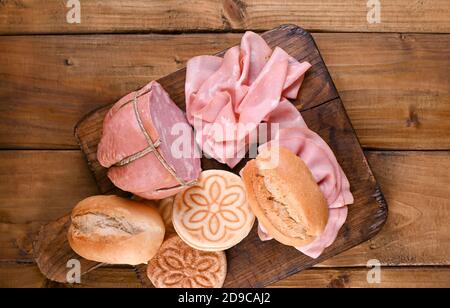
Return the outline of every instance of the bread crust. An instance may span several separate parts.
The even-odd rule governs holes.
[[[262,151],[255,160],[248,162],[241,172],[246,188],[248,200],[253,212],[259,221],[273,238],[282,243],[289,246],[303,246],[310,243],[324,232],[328,219],[328,206],[323,194],[314,179],[309,169],[301,159],[287,149],[280,147],[273,147]],[[279,155],[277,160],[271,160],[275,155]]]
[[[67,237],[70,245],[75,252],[86,259],[103,263],[114,264],[125,264],[134,265],[146,263],[156,254],[163,241],[165,232],[164,222],[155,208],[141,203],[115,196],[94,196],[83,200],[73,209],[71,216],[71,224],[69,228]]]

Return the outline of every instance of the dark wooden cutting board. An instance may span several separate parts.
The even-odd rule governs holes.
[[[355,198],[355,203],[349,207],[349,213],[347,221],[341,230],[336,241],[316,260],[309,258],[293,248],[281,245],[275,241],[261,242],[256,234],[256,225],[248,237],[238,245],[227,251],[227,255],[229,267],[225,287],[262,287],[312,266],[353,247],[371,238],[380,230],[387,218],[387,205],[366,159],[326,66],[312,37],[308,32],[294,25],[284,25],[264,33],[263,37],[271,47],[278,46],[300,61],[309,61],[313,66],[307,73],[298,98],[293,102],[301,112],[308,126],[322,137],[331,147],[351,183],[351,190]],[[111,105],[93,111],[82,119],[75,128],[75,135],[93,173],[100,190],[104,194],[114,194],[127,195],[112,184],[107,177],[107,170],[100,165],[96,158],[97,147],[102,134],[102,125],[104,117]],[[186,69],[182,69],[158,80],[178,105],[184,110],[185,104],[184,89]],[[202,169],[227,169],[227,167],[213,160],[202,159]],[[237,173],[244,164],[243,162],[231,171]],[[149,284],[144,275],[139,275],[145,286]]]

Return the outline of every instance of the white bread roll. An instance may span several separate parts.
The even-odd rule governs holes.
[[[155,255],[163,242],[165,231],[164,223],[157,210],[153,207],[115,196],[93,196],[79,202],[72,212],[68,236],[69,244],[75,252],[86,259],[98,262],[112,264],[123,264],[134,265],[146,263]]]
[[[255,160],[249,161],[241,172],[246,187],[248,200],[251,208],[258,220],[272,237],[283,244],[290,246],[303,246],[311,242],[323,233],[328,220],[328,208],[327,203],[318,185],[315,181],[309,169],[301,159],[287,149],[280,147],[272,147],[262,151]]]

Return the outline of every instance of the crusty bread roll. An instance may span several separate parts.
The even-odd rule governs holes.
[[[164,223],[165,227],[165,239],[169,238],[171,235],[176,234],[172,221],[172,217],[173,205],[175,196],[168,197],[157,201],[152,200],[148,200],[135,195],[131,199],[144,204],[153,206],[157,210],[161,217]]]
[[[114,196],[96,196],[85,199],[76,205],[71,215],[71,225],[68,232],[69,244],[76,253],[85,258],[94,261],[111,264],[125,264],[134,265],[146,263],[156,254],[163,241],[165,232],[164,223],[156,208],[130,200]]]
[[[258,220],[272,237],[283,244],[290,246],[302,246],[307,244],[323,233],[328,219],[328,206],[323,194],[314,179],[310,171],[302,160],[289,150],[281,147],[272,147],[264,150],[253,160],[248,163],[241,172],[246,187],[249,204]]]

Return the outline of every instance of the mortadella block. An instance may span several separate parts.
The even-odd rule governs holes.
[[[184,114],[171,99],[168,94],[159,83],[153,81],[140,90],[126,95],[114,105],[105,117],[102,137],[98,147],[97,157],[102,167],[109,168],[108,176],[113,183],[121,189],[147,199],[161,199],[175,194],[184,189],[197,179],[201,171],[200,160],[195,144],[193,131]]]

